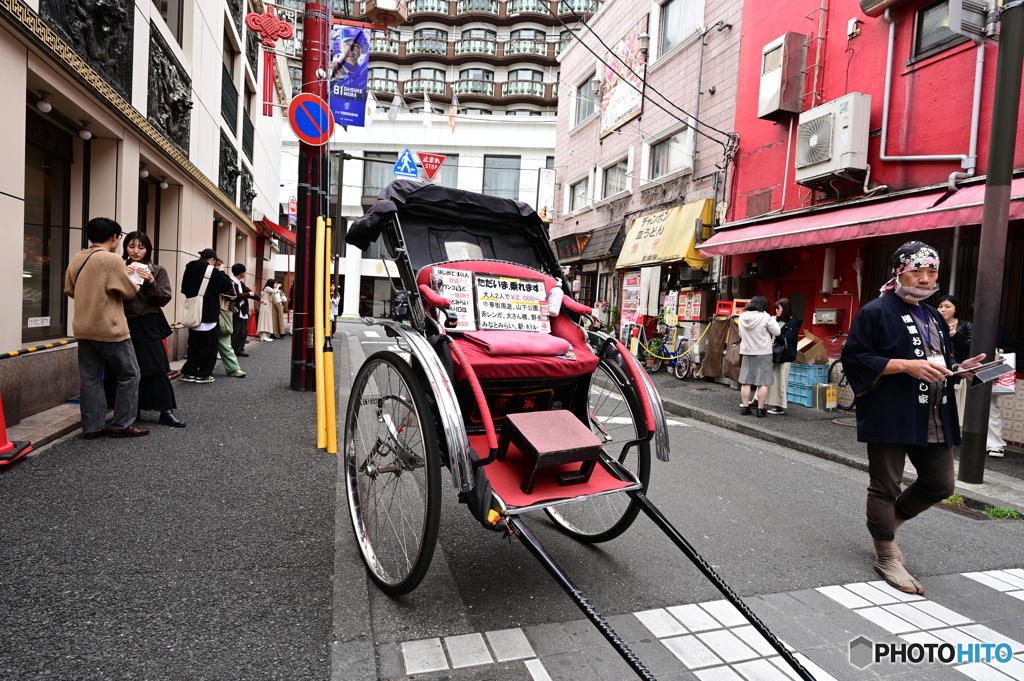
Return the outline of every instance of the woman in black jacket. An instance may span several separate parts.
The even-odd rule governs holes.
[[[792,315],[790,300],[782,298],[775,304],[775,316],[781,327],[780,335],[775,339],[775,347],[780,346],[785,341],[786,349],[778,360],[773,362],[774,383],[769,388],[767,403],[769,407],[766,413],[774,415],[783,415],[788,405],[787,397],[788,383],[791,363],[796,359],[797,335],[803,321]]]
[[[957,362],[962,362],[969,357],[972,329],[972,322],[962,319],[963,311],[961,303],[955,296],[946,295],[939,298],[936,304],[936,308],[948,324],[950,329],[949,333],[954,352],[954,357]]]

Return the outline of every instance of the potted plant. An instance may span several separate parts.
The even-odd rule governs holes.
[[[649,373],[656,373],[662,369],[664,361],[658,356],[663,354],[665,346],[663,337],[659,336],[655,336],[648,341],[647,345],[647,354],[645,357],[645,363]]]

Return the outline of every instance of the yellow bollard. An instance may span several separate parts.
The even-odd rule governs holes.
[[[318,215],[316,225],[314,263],[314,296],[313,305],[314,317],[313,321],[314,337],[315,369],[315,385],[317,401],[317,448],[325,448],[327,444],[327,435],[325,405],[323,353],[324,336],[323,331],[323,262],[325,227],[324,218]]]
[[[323,291],[325,299],[324,312],[325,323],[323,327],[323,332],[326,339],[322,353],[323,364],[326,442],[327,454],[337,454],[337,422],[335,384],[335,367],[331,337],[329,336],[330,316],[329,276],[330,272],[331,256],[330,249],[332,230],[329,219],[326,230],[323,266],[325,273]]]

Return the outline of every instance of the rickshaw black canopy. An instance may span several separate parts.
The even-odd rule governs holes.
[[[453,247],[454,243],[474,245],[481,250],[474,258],[505,260],[539,269],[560,278],[561,272],[550,244],[546,225],[529,205],[522,202],[409,180],[395,180],[381,192],[376,203],[366,214],[354,221],[346,237],[347,243],[364,250],[384,233],[392,219],[397,216],[411,264],[416,271],[427,265],[450,260],[469,259],[474,256]]]

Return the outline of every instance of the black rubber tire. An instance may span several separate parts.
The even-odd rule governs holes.
[[[544,510],[560,531],[584,543],[598,543],[608,541],[621,535],[635,520],[641,508],[629,496],[623,493],[596,497]],[[609,360],[602,359],[591,380],[591,395],[594,395],[595,386],[599,380],[610,381],[615,385],[634,425],[614,423],[623,426],[615,440],[606,447],[606,451],[612,458],[619,459],[621,449],[625,442],[636,438],[636,424],[645,424],[641,407],[621,370]],[[651,461],[649,441],[630,448],[623,465],[634,473],[646,491],[649,482]],[[601,522],[592,527],[580,527],[582,520],[591,520],[595,518],[607,518],[607,522]],[[615,411],[607,414],[605,419],[620,418]],[[600,438],[603,434],[595,427],[591,427]],[[600,405],[591,405],[599,410]]]
[[[437,438],[432,414],[424,387],[411,368],[399,355],[389,351],[380,351],[367,358],[354,379],[346,412],[343,465],[349,509],[356,540],[371,577],[381,590],[391,596],[405,595],[415,589],[427,573],[436,547],[440,518],[440,466]],[[396,481],[383,509],[387,522],[381,524],[377,515],[370,519],[371,508],[378,509],[391,481]],[[363,418],[366,433],[357,433],[361,415],[366,408],[376,409],[370,420]],[[377,383],[383,383],[386,376],[387,390],[377,387],[376,394],[367,394],[371,378]],[[409,521],[403,509],[406,505],[411,515],[421,505],[423,518]],[[398,405],[398,427],[385,409],[392,404]],[[372,451],[385,451],[372,457],[362,450],[368,441],[373,441]],[[390,514],[400,490],[399,516],[393,519]],[[423,459],[410,464],[406,461],[399,462],[399,453]],[[373,458],[373,467],[384,471],[375,475],[363,474]],[[400,546],[386,557],[389,542]],[[409,542],[416,540],[416,546],[405,546],[407,524]],[[387,563],[389,559],[396,563],[392,574]],[[378,479],[385,481],[374,495]],[[370,421],[377,423],[376,432],[371,431]],[[422,480],[413,474],[422,470]],[[418,435],[408,436],[412,427]],[[360,490],[360,482],[367,486],[365,491]]]
[[[692,362],[688,355],[681,355],[676,358],[676,364],[670,365],[670,371],[677,379],[682,380],[688,378],[692,370],[693,363]]]

